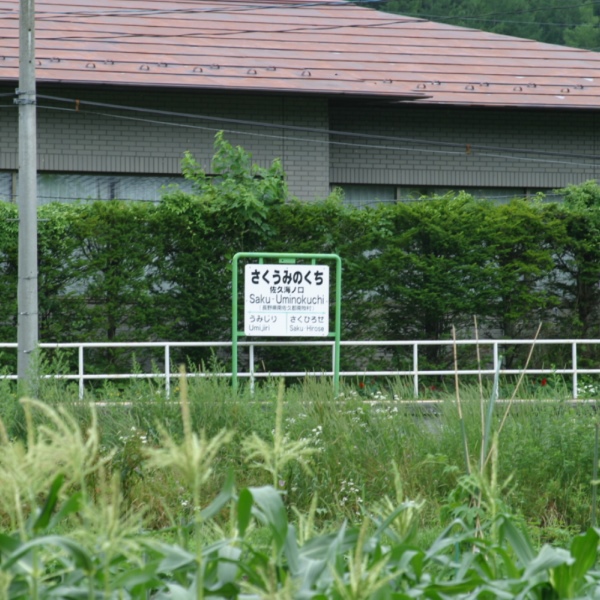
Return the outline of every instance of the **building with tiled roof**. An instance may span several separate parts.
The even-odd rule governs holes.
[[[78,198],[157,198],[160,184],[178,180],[182,155],[188,149],[208,168],[215,131],[225,130],[228,141],[245,146],[262,165],[281,158],[293,194],[308,200],[326,195],[334,185],[345,188],[349,202],[395,201],[426,192],[465,189],[484,196],[507,198],[597,178],[600,93],[600,54],[385,13],[339,1],[297,0],[103,0],[100,7],[85,0],[36,0],[36,58],[39,186],[40,202]],[[3,34],[0,38],[0,199],[14,199],[17,158],[17,106],[12,102],[18,79],[19,0],[0,0]]]

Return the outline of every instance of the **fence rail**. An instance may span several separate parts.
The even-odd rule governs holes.
[[[375,347],[381,349],[400,347],[412,348],[412,368],[402,370],[352,370],[340,371],[340,377],[364,376],[407,377],[412,379],[415,399],[419,397],[419,381],[421,377],[431,376],[478,375],[486,376],[507,375],[563,375],[572,377],[572,398],[578,399],[578,381],[580,375],[600,375],[600,368],[581,368],[577,365],[580,346],[600,346],[600,339],[537,339],[515,340],[465,339],[454,342],[450,340],[442,341],[341,341],[342,355],[344,347]],[[164,379],[166,396],[170,395],[171,379],[178,375],[172,369],[171,350],[189,348],[231,348],[231,342],[147,342],[95,343],[91,342],[73,343],[39,343],[40,349],[75,349],[77,353],[77,372],[47,374],[42,377],[77,381],[79,386],[79,397],[83,399],[86,381],[101,380],[145,379]],[[241,341],[237,345],[248,348],[248,371],[238,371],[238,377],[248,378],[252,388],[257,378],[280,377],[333,376],[334,345],[333,341]],[[255,349],[262,347],[295,347],[330,347],[332,354],[331,369],[320,371],[301,371],[261,372],[256,370]],[[162,348],[162,368],[157,373],[155,365],[146,372],[107,374],[86,373],[85,351],[100,348],[128,349],[145,348]],[[533,347],[550,345],[570,348],[570,365],[560,368],[502,368],[502,349],[511,346],[522,346]],[[462,368],[441,370],[420,368],[420,351],[427,346],[453,346],[455,343],[458,348],[466,346],[478,346],[481,352],[486,352],[486,367],[477,369],[466,369]],[[216,376],[231,377],[232,372],[198,372],[188,374],[192,377]],[[17,350],[17,343],[0,343],[0,350]],[[0,374],[0,379],[17,379],[17,375],[12,373]]]

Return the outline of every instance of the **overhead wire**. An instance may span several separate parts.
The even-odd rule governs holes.
[[[366,4],[385,4],[386,0],[368,0],[352,2],[344,1],[334,1],[301,2],[294,4],[288,4],[274,3],[270,6],[259,2],[246,4],[239,8],[236,3],[236,8],[229,7],[225,9],[220,8],[169,9],[134,11],[127,9],[121,11],[97,12],[87,13],[83,11],[60,12],[46,11],[39,14],[49,14],[55,16],[117,16],[134,13],[144,16],[158,14],[181,14],[223,12],[227,13],[252,11],[257,9],[266,10],[271,8],[282,9],[287,9],[328,6],[341,6],[346,8],[350,5],[362,6]],[[464,20],[475,20],[489,17],[510,16],[540,12],[558,11],[567,10],[600,4],[600,0],[591,0],[582,3],[558,5],[499,12],[490,12],[467,16],[461,15],[432,15],[428,13],[419,13],[403,12],[401,16],[410,16],[434,19],[453,20],[457,19]],[[387,14],[397,14],[382,9],[378,11]]]
[[[95,11],[91,12],[81,11],[56,12],[52,11],[36,11],[36,19],[48,22],[77,24],[81,22],[75,19],[71,20],[59,19],[60,15],[71,18],[76,17],[105,17],[131,15],[140,17],[171,14],[182,15],[200,13],[232,13],[274,9],[281,9],[310,8],[328,6],[343,6],[354,5],[354,2],[334,0],[318,0],[311,2],[302,2],[280,3],[276,2],[234,3],[225,9],[221,7],[215,8],[200,8],[196,7],[188,9],[167,9],[153,10],[143,9],[137,10],[125,9],[121,11]],[[138,38],[142,37],[152,39],[175,37],[198,37],[198,35],[184,34],[180,35],[168,34],[163,35],[155,34],[133,34],[116,31],[112,32],[109,31],[110,37],[102,37],[94,36],[95,41],[106,39],[125,38]],[[80,35],[47,37],[44,40],[61,41],[70,41],[84,38]],[[202,33],[203,37],[231,35],[229,31],[210,34]],[[376,4],[384,0],[365,0],[361,3]],[[261,33],[263,30],[246,30],[238,33]],[[14,11],[14,20],[19,18],[18,11]],[[218,0],[219,4],[228,4],[222,0]],[[302,28],[298,31],[305,31],[311,28]],[[406,22],[406,20],[393,19],[395,21]],[[345,27],[337,25],[331,28]],[[288,30],[282,30],[278,33],[284,33]],[[6,39],[6,36],[0,36],[0,39]],[[323,27],[324,30],[330,27]],[[357,25],[348,25],[354,27]]]
[[[128,33],[115,31],[108,31],[93,37],[93,41],[135,40],[146,39],[150,40],[157,39],[193,39],[201,37],[205,39],[224,39],[234,36],[257,34],[272,34],[301,33],[325,31],[332,32],[344,29],[369,29],[384,28],[394,25],[400,25],[408,23],[412,23],[416,20],[427,21],[433,21],[432,18],[411,17],[407,15],[407,18],[391,20],[384,22],[368,24],[352,24],[324,26],[306,26],[276,30],[272,30],[267,32],[263,29],[250,29],[234,31],[217,31],[197,33],[165,34]],[[531,21],[504,21],[500,23],[545,25],[563,27],[575,27],[588,24],[584,22],[578,23],[550,23]],[[44,41],[63,41],[67,42],[80,41],[89,41],[89,38],[79,34],[68,35],[45,36]],[[479,19],[479,21],[491,21],[498,23],[497,19]],[[600,25],[594,23],[593,28],[598,28]],[[0,36],[0,39],[7,39],[7,36]],[[78,23],[73,20],[73,24]]]
[[[370,29],[381,28],[413,22],[420,19],[410,18],[389,19],[388,21],[368,24],[360,23],[314,26],[306,26],[288,27],[276,30],[252,29],[244,29],[233,31],[216,31],[195,33],[183,33],[179,34],[171,32],[165,34],[151,33],[153,34],[110,31],[102,32],[102,36],[94,34],[93,41],[103,41],[119,39],[177,39],[188,38],[192,39],[201,37],[205,39],[222,38],[238,35],[259,34],[278,34],[329,31],[348,29]],[[44,36],[44,41],[63,41],[86,40],[90,39],[80,34],[75,34],[68,36]]]
[[[225,9],[221,7],[215,8],[200,8],[196,7],[188,9],[129,9],[105,11],[71,11],[67,12],[53,11],[39,11],[39,15],[51,15],[51,17],[41,17],[43,21],[62,23],[68,22],[77,23],[77,21],[67,21],[56,18],[61,16],[70,17],[83,17],[88,18],[96,16],[104,17],[108,16],[135,15],[139,17],[172,14],[214,13],[223,12],[227,13],[251,11],[256,9],[267,10],[273,8],[284,9],[330,6],[341,6],[371,4],[378,4],[386,0],[366,0],[362,2],[351,2],[335,0],[313,1],[315,2],[269,3],[261,2],[240,4],[233,3]],[[523,9],[511,11],[484,13],[480,15],[462,16],[458,15],[432,15],[420,13],[409,13],[402,15],[411,21],[416,18],[435,19],[444,21],[453,20],[491,20],[498,23],[498,18],[489,19],[485,17],[510,16],[552,10],[567,10],[584,6],[589,6],[600,4],[600,0],[591,0],[587,2],[539,8]],[[368,28],[384,27],[388,25],[407,23],[407,19],[395,19],[388,22],[356,25],[357,24],[342,24],[318,27],[304,27],[292,29],[283,29],[275,33],[285,33],[295,31],[330,30],[355,27]],[[126,34],[116,32],[108,32],[113,37],[146,37],[150,38],[173,37],[183,37],[169,34],[164,36],[153,34]],[[207,34],[203,36],[224,36],[239,33],[260,33],[264,31],[248,29],[242,32],[226,32]],[[47,39],[58,41],[79,39],[79,36],[60,36]],[[567,25],[577,26],[577,23],[541,23],[534,21],[529,23],[552,25]],[[525,23],[519,20],[512,23]]]
[[[465,151],[465,144],[368,134],[292,126],[222,118],[218,117],[210,117],[210,121],[234,122],[238,124],[251,124],[255,126],[266,126],[281,130],[289,129],[314,133],[380,140],[391,142],[402,142],[415,144],[461,148],[461,150],[441,150],[433,148],[417,148],[413,146],[399,146],[342,141],[338,141],[330,138],[324,139],[264,133],[225,127],[212,127],[137,117],[92,111],[84,111],[53,106],[38,105],[38,109],[86,114],[163,126],[193,129],[215,132],[222,131],[230,134],[312,144],[398,152],[424,153],[430,155],[447,155],[476,157],[500,159],[510,161],[541,163],[577,167],[596,167],[596,162],[576,162],[572,159],[580,158],[589,161],[597,161],[600,157],[593,155],[567,154],[534,149],[512,148],[502,148],[469,144],[469,153]],[[555,156],[557,158],[568,158],[572,160],[556,160],[523,156],[522,154]],[[12,108],[9,104],[0,108]],[[493,148],[497,153],[489,153]]]
[[[430,155],[446,155],[463,156],[464,152],[445,150],[434,150],[426,148],[419,148],[347,142],[338,141],[327,139],[303,138],[295,136],[285,136],[273,134],[267,134],[243,130],[209,127],[174,122],[161,121],[154,119],[146,119],[93,111],[85,111],[87,113],[104,117],[115,118],[171,127],[181,127],[215,132],[222,131],[230,134],[283,140],[287,142],[300,142],[304,144],[322,144],[332,146],[338,146],[390,152],[398,151],[414,153],[418,152]],[[512,161],[544,163],[564,166],[595,167],[594,163],[583,163],[553,160],[548,160],[503,154],[492,154],[484,152],[477,152],[478,157],[499,159]],[[120,199],[158,203],[161,199],[135,198],[129,195]],[[77,112],[73,109],[45,106],[41,105],[39,109],[56,110],[70,112]],[[60,195],[62,200],[83,200],[79,197],[69,197]],[[40,199],[52,201],[55,197],[40,195]],[[85,199],[90,201],[107,199],[90,197]],[[498,199],[502,196],[496,195],[491,199]],[[516,197],[512,193],[509,197]]]
[[[266,4],[262,2],[238,4],[234,3],[228,8],[207,8],[139,10],[125,9],[121,11],[82,11],[60,12],[47,11],[39,13],[52,16],[40,19],[49,22],[78,24],[77,20],[66,21],[56,17],[82,17],[135,15],[139,17],[171,14],[216,13],[223,12],[228,13],[249,11],[258,9],[283,8],[287,9],[328,6],[341,6],[369,4],[377,4],[386,0],[365,0],[365,2],[350,2],[333,0],[316,2],[276,3]],[[600,4],[600,0],[592,0],[584,3],[540,8],[523,9],[512,11],[485,13],[473,16],[447,15],[429,15],[420,13],[406,14],[401,18],[378,23],[340,24],[325,26],[310,26],[282,29],[268,33],[285,33],[315,31],[330,31],[348,28],[374,28],[406,23],[421,19],[448,21],[449,20],[490,20],[498,23],[498,18],[486,19],[488,17],[509,16],[551,10],[566,10],[583,6]],[[107,31],[105,36],[93,38],[97,40],[132,38],[137,39],[141,38],[156,39],[167,38],[198,37],[197,34],[165,35],[155,34],[136,34],[113,31]],[[223,37],[231,35],[265,33],[257,28],[233,32],[229,31],[221,32],[202,33],[202,37]],[[80,35],[47,37],[45,39],[55,41],[69,41],[83,39]],[[540,25],[575,26],[586,23],[541,23],[534,21],[528,22]],[[512,23],[525,23],[522,21],[512,21]]]
[[[201,34],[181,34],[181,37],[199,37],[199,35],[208,38],[218,37],[228,35],[234,35],[230,32],[215,32],[217,33]],[[139,34],[119,34],[120,36],[134,38],[144,37],[150,39],[161,37],[178,37],[171,32],[164,36],[160,36],[155,34],[151,35]],[[396,23],[401,22],[397,20],[393,21],[386,21],[379,24],[375,24],[372,26],[386,26],[392,22]],[[310,5],[334,4],[337,5],[346,3],[333,2],[335,3],[319,3],[317,2]],[[53,40],[66,39],[65,37],[53,37],[51,38],[44,38]],[[311,28],[296,28],[295,31],[307,31]],[[245,34],[251,32],[250,30],[245,30],[237,33]],[[99,39],[110,39],[105,36],[101,38],[93,38],[96,42]],[[76,36],[68,39],[80,39],[80,36]],[[238,66],[242,69],[243,65],[229,65],[234,67]],[[303,4],[296,4],[293,6],[300,6]],[[513,83],[508,81],[507,81],[507,85]],[[365,27],[371,27],[368,23]],[[288,33],[293,30],[287,29]],[[319,28],[313,28],[313,30],[317,30]],[[82,39],[91,39],[83,37]],[[344,27],[342,24],[339,28]],[[348,25],[353,27],[356,25]],[[283,30],[279,30],[280,34]],[[503,82],[499,82],[500,86]]]
[[[386,136],[375,136],[371,134],[361,134],[354,132],[344,132],[286,125],[263,123],[254,121],[235,119],[224,119],[220,117],[210,117],[206,115],[194,115],[169,111],[164,111],[99,103],[79,101],[83,104],[88,104],[101,107],[122,110],[134,110],[170,116],[211,120],[248,125],[256,125],[262,127],[275,127],[279,129],[287,129],[299,131],[325,133],[332,135],[384,140],[396,142],[454,147],[462,147],[458,143],[424,140]],[[472,150],[490,150],[502,152],[508,151],[512,153],[535,154],[541,156],[566,156],[562,153],[526,149],[509,149],[487,146],[471,145]],[[322,6],[343,5],[347,6],[346,2],[334,2],[297,3],[292,5],[286,4],[285,7],[294,6]],[[599,157],[585,155],[576,155],[568,154],[569,158],[578,158],[595,160]],[[66,102],[75,100],[40,95],[37,97]],[[259,6],[265,6],[261,3],[245,4],[244,9],[250,10]],[[281,7],[276,2],[272,7]],[[223,9],[210,9],[217,12]],[[562,163],[575,165],[579,163]],[[532,160],[543,160],[541,159],[528,159]]]
[[[159,14],[182,14],[221,12],[245,12],[258,9],[263,10],[287,8],[300,8],[328,6],[344,6],[355,5],[359,6],[375,4],[385,4],[388,0],[362,0],[350,1],[328,0],[309,2],[288,2],[284,3],[278,2],[227,2],[223,0],[217,0],[219,4],[231,4],[226,8],[198,8],[195,2],[189,4],[194,4],[194,8],[186,9],[129,9],[101,11],[97,10],[91,11],[36,11],[36,14],[58,16],[81,16],[85,17],[100,16],[114,16],[129,15],[134,13],[141,16]],[[582,3],[530,8],[499,12],[489,12],[467,17],[456,15],[432,15],[425,13],[412,13],[415,16],[422,16],[427,18],[444,19],[478,19],[484,17],[510,16],[537,12],[565,10],[600,4],[600,0],[590,0]],[[410,16],[410,13],[401,13],[406,16]],[[180,5],[186,0],[179,0]],[[145,0],[137,0],[146,4]],[[10,12],[0,10],[0,12]],[[132,2],[136,0],[128,0]]]
[[[334,2],[302,2],[284,5],[287,7],[291,6],[292,7],[321,6],[336,6],[340,5],[347,6],[347,2],[332,1]],[[245,3],[242,6],[243,9],[248,10],[255,8],[257,6],[263,6],[263,3],[253,3],[249,4]],[[385,21],[384,23],[367,25],[364,27],[375,26],[385,26],[393,21]],[[280,3],[273,3],[271,7],[279,7]],[[297,28],[297,31],[305,31],[309,28]],[[220,8],[218,9],[208,9],[208,11],[213,11],[217,12],[221,10]],[[236,2],[233,6],[239,9],[241,7]],[[60,38],[56,37],[50,39],[67,39],[66,37]],[[206,37],[211,37],[215,34],[206,34]],[[151,39],[158,36],[150,36],[145,36]],[[226,31],[225,33],[215,35],[229,35]],[[357,25],[347,25],[350,27],[354,27]],[[400,21],[394,20],[395,24]],[[244,33],[248,33],[247,29]],[[343,25],[338,26],[343,28]],[[207,9],[201,9],[205,11]],[[125,34],[129,37],[129,34]]]
[[[223,119],[223,121],[257,125],[261,126],[266,125],[275,129],[291,129],[295,131],[306,131],[324,134],[393,141],[409,141],[415,143],[458,147],[462,150],[441,150],[429,148],[421,148],[372,144],[343,141],[337,141],[332,139],[304,138],[278,134],[268,134],[242,130],[236,130],[220,127],[208,127],[170,121],[166,121],[91,111],[85,111],[85,114],[95,114],[100,116],[164,126],[204,130],[216,132],[221,131],[240,135],[316,144],[357,148],[372,150],[415,152],[431,155],[447,155],[462,156],[466,154],[465,145],[449,142],[435,142],[386,136],[310,128],[305,128],[275,124],[266,124],[249,121],[229,119]],[[538,150],[513,148],[509,149],[499,149],[505,153],[495,154],[480,150],[484,148],[491,149],[491,147],[473,145],[469,144],[469,157],[477,150],[476,156],[522,162],[531,162],[581,167],[594,167],[596,163],[545,159],[522,156],[522,154],[538,154]],[[81,113],[81,109],[79,110],[48,106],[40,106],[40,108]],[[579,155],[575,157],[590,160],[598,160],[599,156]],[[222,121],[217,116],[209,120]]]
[[[301,131],[325,133],[333,135],[406,142],[439,146],[464,147],[464,144],[387,136],[377,136],[370,134],[362,134],[355,132],[344,132],[256,122],[241,120],[224,119],[220,117],[214,117],[215,121],[227,122],[264,127],[274,127],[278,129],[289,129]],[[575,166],[594,166],[589,163],[581,163],[533,158],[525,158],[521,156],[483,153],[479,151],[493,149],[499,151],[506,151],[517,154],[521,153],[554,156],[568,156],[572,158],[581,158],[589,160],[595,160],[600,157],[585,155],[576,155],[545,151],[513,148],[509,149],[474,145],[469,145],[473,151],[477,150],[477,155],[508,160],[521,160]],[[390,151],[428,152],[432,154],[444,154],[463,155],[464,151],[436,150],[429,148],[425,149],[350,142],[343,142],[332,140],[316,140],[312,138],[304,138],[285,136],[286,140],[308,143],[325,143],[334,145]],[[217,131],[221,129],[147,119],[90,111],[84,111],[88,113],[101,115],[105,117],[127,119],[161,125],[188,127],[213,131]],[[222,12],[221,8],[207,10],[147,11],[139,16],[162,14],[183,14],[193,12]],[[356,24],[325,27],[302,27],[278,31],[278,33],[286,33],[294,31],[307,31],[329,29],[338,29],[357,26]],[[294,6],[300,7],[315,6],[334,6],[343,5],[347,6],[347,2],[314,2],[312,3],[298,3]],[[282,139],[282,136],[272,135],[246,131],[227,129],[229,133],[244,135],[257,136]],[[161,111],[149,110],[162,114],[189,118],[212,119],[207,116]],[[378,27],[407,22],[407,19],[395,19],[381,23],[360,25],[367,28]],[[263,3],[247,4],[243,9],[237,6],[236,11],[240,12],[260,8],[267,8]],[[529,12],[537,12],[543,8],[529,11],[513,11],[509,13],[488,13],[482,16],[521,14]],[[145,111],[146,109],[119,106],[115,105],[103,105],[107,107],[124,110],[138,110]],[[87,17],[94,16],[95,13],[64,13],[65,15]],[[600,3],[599,1],[577,5],[564,6],[563,9]],[[95,14],[99,16],[121,16],[113,11],[112,13]],[[43,109],[57,110],[57,107],[39,106]],[[475,16],[467,18],[473,20],[483,18]],[[0,94],[0,97],[7,97],[13,94]],[[253,33],[250,29],[241,33]],[[74,112],[76,109],[60,109]],[[162,37],[156,35],[140,37]],[[66,37],[53,39],[71,39]],[[280,4],[272,7],[280,8]],[[446,17],[431,17],[442,19]],[[65,22],[63,19],[55,22]],[[290,9],[293,5],[286,5]],[[258,30],[254,33],[263,33]],[[131,14],[130,10],[125,14]]]
[[[330,6],[341,6],[358,5],[358,2],[339,0],[319,0],[300,2],[271,2],[267,0],[263,2],[229,2],[222,0],[214,0],[220,5],[230,5],[225,8],[221,6],[217,8],[199,8],[197,2],[192,2],[194,8],[178,9],[148,9],[146,0],[137,0],[144,3],[147,8],[139,9],[115,9],[104,11],[99,10],[87,11],[60,11],[36,10],[36,17],[40,16],[45,20],[45,15],[49,15],[53,18],[63,16],[68,17],[75,16],[88,18],[93,17],[128,16],[130,15],[145,16],[176,14],[217,13],[223,12],[230,13],[237,13],[259,10],[307,8]],[[14,18],[18,19],[19,9],[0,9],[0,14],[9,14],[14,13]],[[359,4],[380,4],[386,0],[361,0]],[[178,0],[178,4],[186,4],[185,0]],[[131,3],[135,0],[127,0]]]
[[[324,128],[284,124],[260,121],[252,119],[245,119],[189,113],[123,105],[102,102],[68,98],[43,94],[37,94],[37,99],[50,100],[65,103],[72,103],[78,107],[81,113],[81,107],[88,106],[164,116],[175,117],[257,127],[287,131],[302,132],[370,140],[379,140],[444,147],[460,148],[464,154],[465,143],[451,142],[375,134],[346,131]],[[591,156],[587,154],[577,154],[535,149],[520,149],[497,146],[476,144],[469,144],[471,150],[484,151],[507,152],[521,154],[536,154],[540,156],[576,158],[598,160],[600,156]]]

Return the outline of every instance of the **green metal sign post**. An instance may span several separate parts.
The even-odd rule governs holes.
[[[233,257],[232,302],[232,386],[235,392],[238,388],[238,337],[249,335],[324,337],[334,337],[333,384],[335,396],[339,391],[341,320],[341,258],[335,254],[240,252]],[[245,264],[252,269],[250,282],[256,286],[256,293],[250,294],[249,301],[257,309],[245,317],[245,331],[239,331],[238,300],[239,259],[249,259],[257,262]],[[323,261],[335,261],[335,314],[333,331],[329,331],[329,270],[319,271]],[[249,324],[248,319],[252,319],[253,323]],[[315,292],[320,286],[321,292]],[[249,290],[245,289],[246,297]]]

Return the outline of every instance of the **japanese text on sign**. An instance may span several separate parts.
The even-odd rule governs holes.
[[[251,336],[327,336],[329,331],[329,267],[322,265],[288,265],[282,266],[275,264],[246,264],[245,269],[245,289],[244,334]]]

